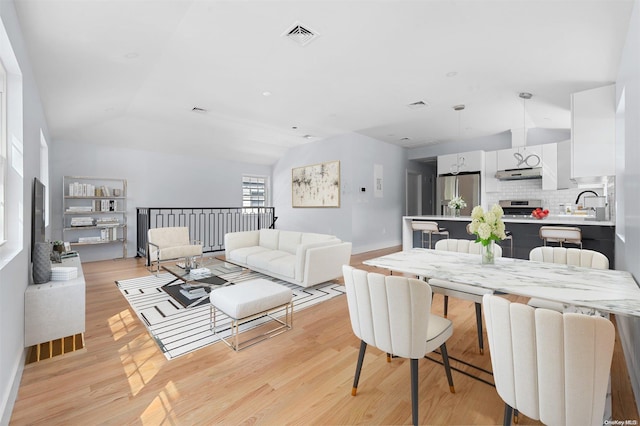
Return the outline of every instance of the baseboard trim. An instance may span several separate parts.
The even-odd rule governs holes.
[[[0,425],[4,426],[9,424],[12,414],[13,409],[19,389],[26,359],[27,349],[25,348],[16,367],[10,391],[8,393],[7,397],[2,406],[2,415],[0,418]]]

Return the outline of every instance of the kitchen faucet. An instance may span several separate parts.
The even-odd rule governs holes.
[[[586,193],[591,193],[595,195],[595,196],[599,196],[595,191],[591,190],[586,190],[581,192],[580,192],[577,197],[574,204],[577,205],[581,196]]]

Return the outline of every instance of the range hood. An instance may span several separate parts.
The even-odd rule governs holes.
[[[497,172],[496,173],[495,177],[500,180],[512,180],[535,179],[542,179],[542,167],[535,167],[533,168],[523,168],[502,170]]]

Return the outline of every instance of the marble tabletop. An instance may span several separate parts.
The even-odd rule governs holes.
[[[496,258],[495,265],[482,265],[480,255],[415,248],[364,261],[367,265],[425,277],[442,279],[456,283],[467,284],[511,294],[555,301],[578,307],[590,308],[601,312],[640,317],[640,288],[630,273],[625,271],[592,269],[560,264],[538,262],[511,258]]]

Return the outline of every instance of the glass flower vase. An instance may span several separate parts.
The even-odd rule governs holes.
[[[482,264],[485,265],[483,264],[491,265],[495,263],[495,241],[491,239],[487,245],[482,245],[482,253],[481,251],[482,259]]]

